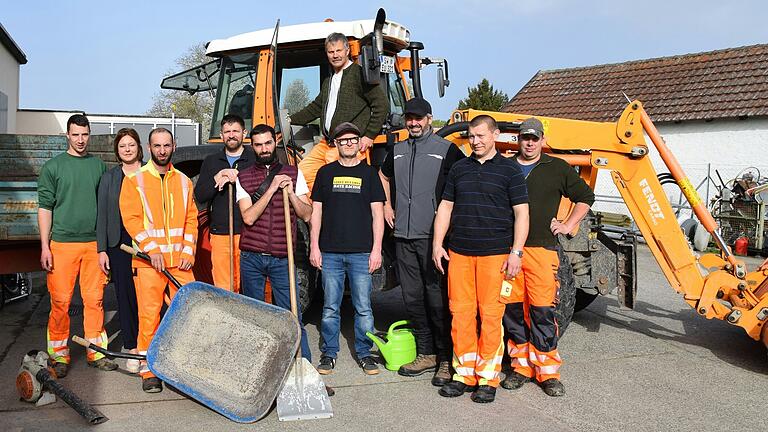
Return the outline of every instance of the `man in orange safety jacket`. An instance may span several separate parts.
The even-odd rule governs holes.
[[[124,180],[120,197],[120,208],[125,228],[140,250],[150,256],[151,264],[135,258],[132,263],[136,290],[139,320],[139,330],[137,345],[140,354],[145,354],[159,324],[165,289],[169,285],[171,299],[177,291],[161,272],[164,268],[183,285],[194,280],[192,272],[198,228],[197,221],[197,210],[193,198],[193,184],[187,176],[173,167],[171,160],[176,145],[171,132],[164,128],[156,128],[149,133],[149,148],[152,160]],[[143,380],[142,387],[145,392],[154,393],[162,391],[162,382],[149,371],[146,361],[142,361],[140,372]]]

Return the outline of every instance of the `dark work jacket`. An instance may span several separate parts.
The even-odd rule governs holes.
[[[99,183],[97,197],[97,216],[96,227],[97,249],[100,252],[106,252],[108,247],[115,247],[120,242],[122,222],[119,206],[119,200],[122,183],[125,176],[120,164],[104,172]]]
[[[194,191],[194,196],[199,208],[207,208],[210,212],[210,230],[212,234],[226,235],[229,231],[229,212],[228,208],[229,202],[227,194],[230,188],[226,186],[219,192],[215,187],[214,177],[221,169],[230,168],[224,148],[218,152],[207,156],[203,161]],[[240,171],[254,164],[256,157],[254,151],[248,146],[244,146],[241,156],[235,163],[235,167]],[[240,234],[243,223],[239,208],[235,201],[234,183],[232,187],[233,200],[233,233]]]
[[[239,246],[242,251],[263,253],[282,258],[287,257],[288,253],[286,234],[286,223],[284,213],[282,190],[279,189],[272,197],[268,205],[258,219],[251,226],[243,224]],[[258,189],[267,176],[266,166],[260,163],[255,163],[251,167],[240,171],[238,178],[241,185],[250,196]],[[288,175],[296,185],[298,173],[297,167],[284,164],[278,174]],[[290,220],[293,237],[296,240],[296,218],[293,207],[289,205],[290,211]]]
[[[594,193],[586,183],[579,176],[575,169],[562,159],[553,157],[543,153],[539,161],[526,178],[529,201],[529,232],[525,246],[534,247],[552,247],[558,244],[557,237],[551,233],[550,226],[551,220],[556,217],[562,196],[574,203],[584,203],[591,206],[595,198]],[[517,164],[517,158],[513,159]]]

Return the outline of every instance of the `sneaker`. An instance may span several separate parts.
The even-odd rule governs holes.
[[[155,377],[151,377],[142,379],[142,390],[147,393],[160,393],[163,389],[162,382],[159,378]]]
[[[367,356],[358,360],[359,367],[360,366],[365,374],[370,375],[374,375],[379,374],[379,369],[375,361],[371,356]]]
[[[61,362],[54,362],[51,367],[52,368],[55,375],[55,378],[63,378],[67,376],[69,367],[69,364]]]
[[[450,362],[446,361],[439,362],[439,366],[433,377],[431,381],[432,385],[440,387],[450,382],[452,378]]]
[[[471,395],[471,401],[478,403],[489,403],[495,401],[496,388],[488,385],[480,385]]]
[[[541,388],[548,396],[555,397],[565,396],[565,390],[563,384],[556,378],[550,378],[540,383]]]
[[[117,363],[105,357],[94,361],[89,361],[88,364],[89,367],[94,367],[100,370],[105,371],[111,371],[117,369],[118,367]]]
[[[509,373],[501,383],[502,387],[509,390],[516,390],[522,387],[526,383],[531,381],[531,378],[525,376],[515,371]]]
[[[131,359],[127,359],[129,360],[126,360],[126,370],[131,373],[135,374],[139,373],[140,369],[140,360]]]
[[[398,374],[402,376],[413,377],[421,375],[427,372],[435,371],[437,364],[436,359],[436,355],[427,355],[419,354],[412,362],[402,365],[398,370]]]
[[[458,381],[450,381],[450,382],[441,387],[438,393],[440,396],[447,397],[457,397],[462,395],[465,393],[475,391],[477,388],[477,386],[470,386]]]
[[[331,374],[334,368],[336,363],[336,359],[323,355],[320,359],[318,366],[316,368],[319,374],[324,375]]]

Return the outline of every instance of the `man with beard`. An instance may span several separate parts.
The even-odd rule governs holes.
[[[279,307],[290,310],[290,292],[288,258],[288,248],[294,246],[287,244],[286,231],[289,227],[296,239],[296,217],[306,222],[310,219],[312,208],[307,197],[309,191],[304,177],[295,166],[280,164],[277,159],[275,130],[270,126],[265,124],[258,124],[250,132],[251,144],[257,160],[249,167],[239,172],[236,185],[236,197],[243,221],[240,243],[241,257],[240,269],[243,295],[262,301],[265,299],[265,280],[269,279],[272,289],[273,303]],[[311,353],[299,310],[298,320],[301,326],[301,337],[302,355],[311,362]],[[291,213],[289,221],[285,220],[282,189],[287,189]]]
[[[105,164],[98,158],[88,153],[90,127],[87,117],[77,113],[67,120],[67,151],[46,162],[41,170],[38,181],[38,218],[41,246],[41,266],[47,273],[47,285],[50,295],[51,308],[47,329],[48,352],[52,362],[52,366],[58,378],[66,376],[69,368],[70,358],[68,345],[70,321],[68,312],[74,289],[76,278],[80,278],[80,292],[84,306],[84,335],[91,342],[106,349],[108,341],[104,326],[103,295],[106,278],[100,270],[96,239],[97,201],[97,189],[100,178],[105,170]],[[88,364],[101,370],[113,370],[117,368],[116,364],[101,354],[89,349],[87,353]]]
[[[197,209],[191,195],[193,186],[191,180],[171,165],[171,159],[176,146],[172,133],[164,128],[156,128],[149,133],[149,148],[152,159],[137,171],[126,177],[121,188],[120,209],[125,228],[139,249],[150,256],[151,265],[135,257],[132,263],[138,308],[139,330],[137,345],[140,354],[145,354],[159,324],[165,289],[169,288],[171,299],[177,291],[160,271],[167,270],[183,285],[194,280],[191,269],[194,263],[197,233]],[[149,371],[146,361],[141,361],[142,389],[150,394],[162,391],[162,382]]]
[[[209,210],[210,227],[211,260],[214,285],[227,290],[232,286],[235,292],[240,292],[239,263],[240,263],[239,244],[242,218],[235,205],[234,197],[230,200],[231,189],[237,179],[238,172],[254,163],[255,156],[252,150],[243,146],[245,124],[242,118],[233,114],[226,114],[221,121],[221,138],[224,144],[222,151],[207,156],[203,161],[194,191],[195,198],[198,203]],[[233,214],[233,249],[230,251],[229,234],[229,214]],[[234,264],[233,281],[230,281],[229,264],[232,257]]]
[[[380,174],[387,198],[384,208],[384,219],[394,232],[398,271],[407,317],[413,327],[416,340],[417,356],[413,362],[403,365],[397,372],[404,376],[418,376],[427,372],[436,371],[432,380],[434,386],[446,385],[451,379],[450,367],[451,353],[450,314],[448,308],[447,287],[432,261],[432,227],[436,210],[442,196],[446,177],[452,165],[465,156],[458,147],[433,133],[432,125],[432,112],[430,104],[424,98],[412,98],[405,103],[404,114],[409,136],[407,140],[397,143],[386,157],[381,167]]]

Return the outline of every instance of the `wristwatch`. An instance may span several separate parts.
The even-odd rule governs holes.
[[[523,256],[523,251],[521,250],[511,250],[511,254],[512,253],[516,255],[520,258],[524,257]]]

